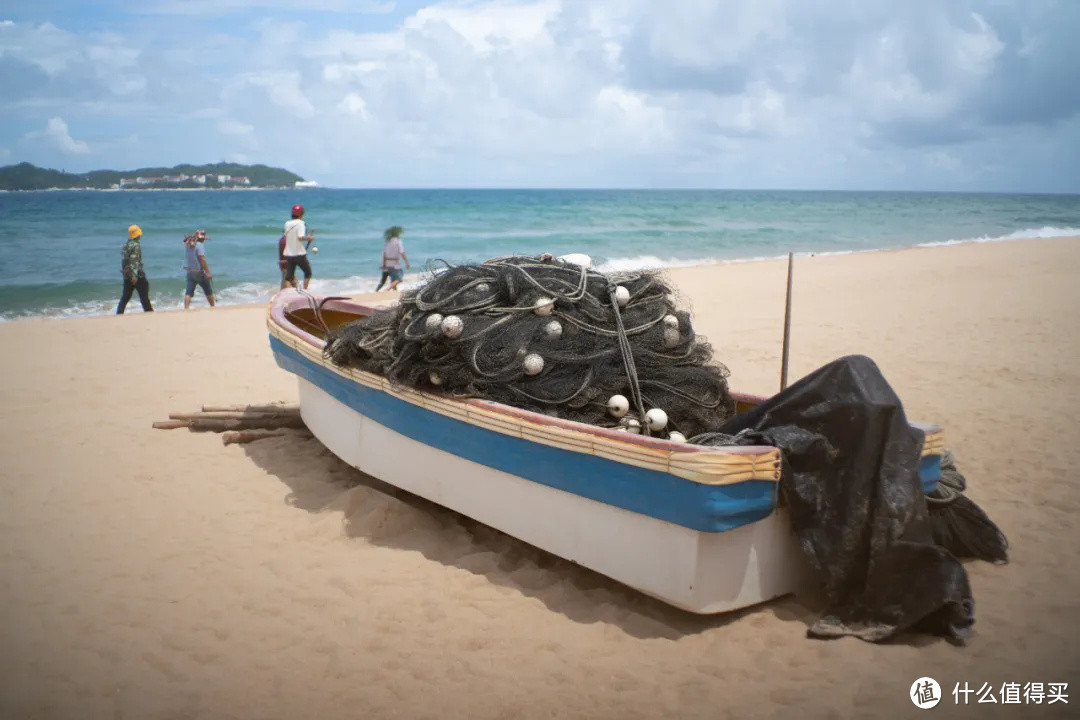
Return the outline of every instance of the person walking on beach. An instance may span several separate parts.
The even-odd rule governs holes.
[[[184,241],[185,247],[185,255],[186,287],[184,299],[184,310],[189,309],[196,285],[200,286],[203,290],[211,307],[216,306],[211,283],[212,275],[207,263],[203,244],[207,238],[206,230],[199,229],[192,235],[185,235]]]
[[[313,239],[313,233],[309,235],[303,218],[306,209],[301,205],[297,204],[292,207],[291,219],[284,224],[285,245],[284,255],[286,263],[286,270],[285,281],[296,288],[295,272],[298,266],[304,272],[303,289],[308,288],[312,272],[306,251]]]
[[[375,291],[380,291],[388,277],[391,281],[388,291],[396,291],[403,278],[403,271],[401,264],[403,260],[406,268],[411,268],[401,238],[405,230],[399,226],[393,226],[384,231],[384,246],[382,256],[382,276]]]
[[[139,296],[142,307],[145,312],[153,311],[149,295],[149,287],[143,264],[140,239],[143,233],[139,226],[133,224],[128,229],[128,239],[122,250],[122,263],[123,285],[122,295],[115,314],[123,314],[127,304],[131,298],[134,291],[138,291]]]

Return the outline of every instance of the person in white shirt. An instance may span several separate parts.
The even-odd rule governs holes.
[[[313,232],[308,234],[303,218],[306,209],[301,205],[297,204],[292,207],[292,218],[284,224],[285,245],[284,254],[286,265],[285,282],[296,288],[295,272],[298,266],[304,273],[303,286],[307,290],[313,273],[307,255],[307,248],[313,240]]]
[[[399,226],[394,226],[384,231],[384,247],[382,257],[382,268],[383,274],[376,291],[380,289],[388,277],[392,281],[388,289],[396,291],[403,278],[403,271],[401,264],[403,260],[406,268],[411,268],[401,238],[404,232],[403,228]]]

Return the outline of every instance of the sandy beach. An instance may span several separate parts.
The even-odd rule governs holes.
[[[805,637],[819,607],[794,596],[728,615],[703,618],[683,613],[430,503],[403,495],[344,464],[313,439],[276,438],[225,447],[217,434],[151,429],[151,422],[207,404],[296,402],[296,381],[272,361],[262,306],[195,310],[64,320],[37,319],[0,324],[0,718],[772,718],[917,717],[921,712],[908,698],[912,681],[933,676],[946,694],[934,717],[1075,717],[1080,699],[1080,519],[1080,281],[1080,237],[797,258],[794,280],[790,378],[794,379],[843,354],[870,355],[904,401],[908,417],[941,424],[974,499],[1012,542],[1010,564],[966,563],[976,602],[975,636],[965,647],[915,634],[879,646],[852,639],[821,641]],[[778,389],[786,262],[765,261],[678,269],[667,273],[738,390],[769,395]],[[1005,683],[1067,683],[1068,704],[1002,706],[1000,690]],[[966,682],[973,689],[992,685],[998,705],[956,704],[951,689]]]

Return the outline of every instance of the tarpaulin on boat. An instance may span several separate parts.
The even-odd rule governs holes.
[[[901,402],[872,360],[864,356],[847,356],[826,365],[765,402],[725,423],[720,432],[736,436],[735,443],[774,445],[782,450],[784,468],[779,490],[802,549],[820,579],[828,605],[809,633],[821,637],[849,635],[880,642],[905,628],[917,628],[961,638],[967,635],[974,620],[974,604],[965,569],[949,551],[935,543],[918,471],[924,433],[908,424]]]

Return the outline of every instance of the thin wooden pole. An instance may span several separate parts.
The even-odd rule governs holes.
[[[793,268],[793,253],[789,251],[788,260],[787,285],[783,334],[781,375],[780,384],[780,390],[783,391],[787,386],[787,382],[789,353],[792,282]]]

